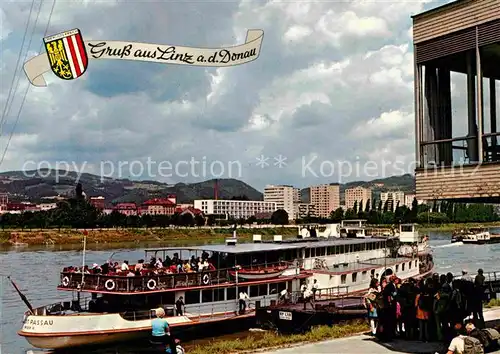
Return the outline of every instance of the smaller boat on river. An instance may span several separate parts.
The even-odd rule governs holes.
[[[460,242],[464,244],[485,244],[500,243],[500,234],[492,234],[485,228],[472,228],[470,229],[466,229],[454,232],[452,238],[451,243]]]

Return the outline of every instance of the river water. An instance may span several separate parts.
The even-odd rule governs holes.
[[[49,248],[20,248],[0,251],[0,275],[10,275],[27,297],[34,307],[70,299],[71,292],[59,292],[55,289],[59,280],[59,273],[62,268],[69,265],[79,265],[82,261],[82,250],[69,250],[53,246]],[[478,268],[482,268],[486,271],[500,271],[500,244],[484,245],[463,245],[450,243],[451,233],[430,232],[430,243],[433,250],[437,272],[451,272],[455,274],[465,268],[474,273]],[[20,328],[23,315],[26,307],[10,284],[7,279],[3,278],[0,294],[1,298],[0,349],[0,354],[15,354],[24,353],[30,349],[28,343],[16,333]],[[144,257],[143,249],[118,249],[114,250],[87,250],[86,255],[86,264],[96,263],[101,264],[107,260],[114,251],[113,259],[119,261],[126,259],[133,261]],[[101,353],[128,354],[137,353],[137,350],[132,350],[109,348],[98,352]],[[491,229],[492,232],[500,233],[500,229]]]

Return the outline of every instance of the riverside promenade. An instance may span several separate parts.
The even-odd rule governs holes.
[[[373,354],[406,353],[411,354],[415,353],[424,354],[430,353],[433,354],[438,351],[442,351],[444,347],[442,343],[424,343],[417,341],[395,340],[388,343],[382,343],[367,335],[359,335],[350,337],[292,347],[271,351],[259,352],[262,354],[301,354],[305,353],[354,354],[364,354],[368,353]],[[485,309],[484,315],[487,326],[492,326],[500,323],[500,308]],[[500,353],[500,350],[493,353]]]

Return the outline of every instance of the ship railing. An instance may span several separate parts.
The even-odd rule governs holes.
[[[490,272],[484,272],[483,275],[485,277],[485,281],[490,281],[488,282],[496,281],[500,281],[500,271],[494,271]],[[452,276],[456,279],[460,279],[464,276],[461,274],[456,274]],[[478,273],[469,273],[470,276],[474,279],[477,274]]]
[[[317,290],[314,296],[314,301],[320,301],[337,300],[346,298],[350,296],[354,296],[354,293],[349,293],[349,286],[338,286],[334,287],[319,289]],[[303,300],[303,293],[300,291],[294,291],[289,294],[290,296],[290,303],[295,304]]]
[[[195,307],[191,305],[188,309],[184,311],[183,315],[187,317],[192,321],[201,322],[224,318],[234,317],[238,315],[238,303],[236,299],[234,303],[212,303],[211,306],[207,303],[199,305]],[[147,320],[156,318],[155,309],[145,310],[125,311],[120,313],[120,316],[126,320],[133,321]],[[174,305],[164,305],[163,308],[165,311],[166,317],[173,317],[177,315]],[[255,306],[252,302],[250,302],[246,312],[251,312]]]
[[[237,270],[233,267],[224,269],[208,270],[198,272],[163,274],[138,275],[130,276],[122,275],[84,274],[82,283],[82,273],[78,272],[61,272],[60,277],[60,288],[83,290],[103,291],[114,292],[143,292],[159,290],[194,287],[217,285],[230,283],[234,281],[234,277],[229,273]],[[301,262],[275,262],[277,263],[256,264],[251,267],[243,267],[238,270],[243,270],[274,267],[279,266],[301,267]],[[241,278],[240,283],[245,282]]]
[[[49,316],[60,315],[64,314],[68,312],[83,312],[88,311],[89,307],[89,303],[91,300],[91,296],[81,296],[80,298],[74,299],[71,301],[63,301],[54,303],[47,305],[41,306],[33,309],[32,315],[37,316]],[[27,315],[31,314],[28,310],[25,314]]]

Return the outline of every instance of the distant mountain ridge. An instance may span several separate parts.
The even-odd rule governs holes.
[[[157,181],[145,180],[139,181],[124,179],[103,178],[99,176],[87,173],[82,173],[79,180],[87,196],[104,196],[107,202],[133,202],[140,203],[152,197],[165,197],[170,194],[176,194],[178,203],[191,203],[196,199],[213,199],[215,195],[215,187],[217,182],[219,199],[237,199],[244,196],[251,200],[263,200],[263,194],[259,191],[246,183],[236,179],[215,179],[194,183],[179,183],[172,185]],[[8,193],[11,200],[25,200],[40,201],[42,197],[48,197],[60,195],[72,195],[78,178],[78,172],[45,169],[36,171],[12,171],[0,173],[0,193]],[[346,188],[352,188],[357,186],[372,187],[374,195],[386,190],[400,190],[406,192],[415,191],[415,181],[414,176],[407,174],[400,176],[395,176],[368,181],[351,182],[339,185],[342,193]],[[305,202],[309,202],[309,187],[301,190],[301,199]]]
[[[104,196],[108,202],[133,202],[140,203],[153,197],[165,197],[170,194],[176,194],[178,203],[191,203],[195,199],[214,199],[216,179],[195,183],[179,183],[171,185],[157,181],[137,181],[126,179],[103,178],[99,176],[83,172],[78,180],[78,173],[69,171],[40,170],[35,177],[35,171],[16,171],[0,173],[0,193],[9,193],[11,199],[27,199],[38,201],[42,198],[60,195],[67,196],[72,194],[78,181],[81,182],[84,191],[87,196]],[[242,181],[235,179],[218,179],[218,199],[228,199],[237,198],[244,195],[251,200],[263,200],[262,193]]]

